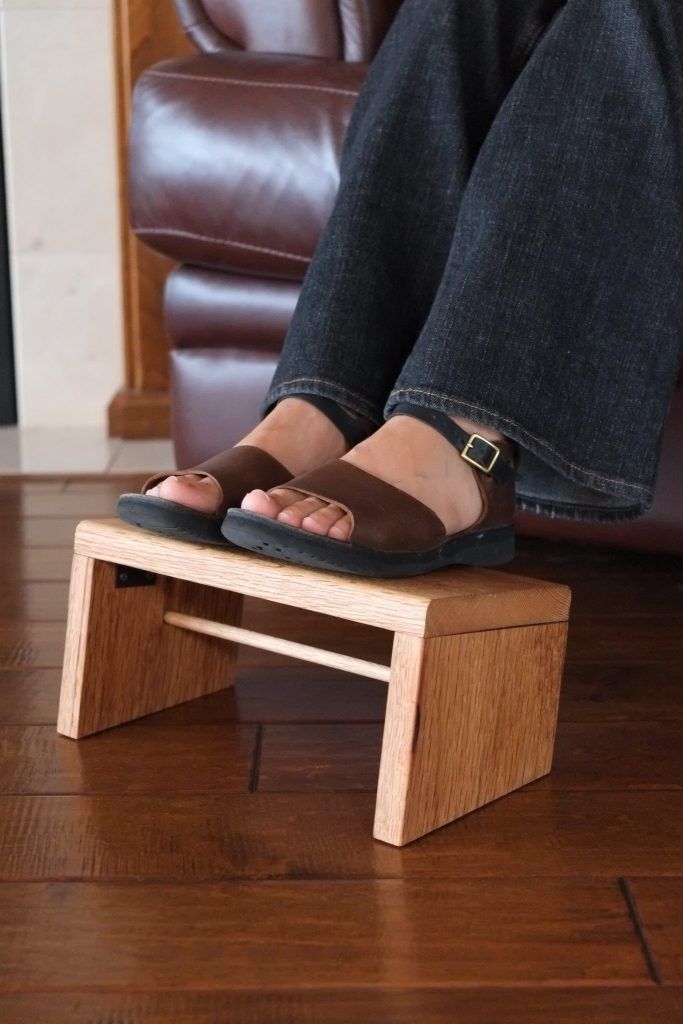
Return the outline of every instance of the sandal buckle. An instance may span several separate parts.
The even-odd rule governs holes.
[[[461,452],[461,457],[476,468],[488,474],[490,474],[501,453],[501,449],[495,444],[488,439],[476,433],[472,433],[469,437],[467,442],[464,448]],[[478,440],[485,443],[493,452],[492,457],[488,465],[484,465],[468,454]]]

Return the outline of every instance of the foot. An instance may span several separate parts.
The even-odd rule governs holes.
[[[442,521],[448,534],[456,533],[473,525],[482,513],[482,501],[475,477],[475,471],[441,435],[428,425],[412,417],[398,415],[388,420],[377,432],[343,456],[344,460],[411,495],[433,510]],[[295,527],[338,540],[349,540],[353,527],[352,518],[340,507],[313,497],[302,498],[302,493],[280,486],[268,492],[252,491],[244,497],[242,508]],[[469,433],[476,432],[493,441],[504,439],[500,432],[458,417],[452,417],[455,422]]]
[[[293,476],[312,470],[327,461],[341,457],[347,449],[346,441],[340,432],[322,412],[303,399],[287,398],[279,402],[263,420],[237,444],[256,446],[271,455],[291,471]],[[219,510],[220,493],[214,480],[197,475],[179,477],[170,475],[148,491],[148,495],[179,503],[200,512],[210,514]]]

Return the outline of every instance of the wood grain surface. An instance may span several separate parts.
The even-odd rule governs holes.
[[[136,489],[136,480],[0,479],[0,564],[14,570],[0,576],[0,1022],[10,1024],[347,1024],[351,1021],[376,1024],[679,1024],[683,1019],[681,906],[683,877],[683,563],[680,559],[522,538],[510,571],[572,587],[573,608],[553,772],[400,850],[371,840],[374,795],[386,690],[380,684],[267,654],[239,658],[235,686],[76,742],[54,733],[63,646],[72,524],[84,516],[110,515],[119,490]],[[378,629],[247,599],[244,624],[374,661],[386,656],[386,634]]]
[[[264,559],[246,552],[190,545],[130,527],[117,520],[82,521],[76,530],[75,551],[83,556],[150,570],[186,581],[201,581],[208,586],[236,590],[240,593],[381,628],[423,636],[433,636],[529,624],[566,621],[571,596],[567,587],[491,570],[459,567],[412,579],[379,580],[325,573]]]

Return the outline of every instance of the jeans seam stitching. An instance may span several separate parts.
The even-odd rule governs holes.
[[[547,505],[556,510],[563,511],[563,510],[582,513],[589,512],[600,512],[602,509],[598,506],[566,502],[554,499],[551,501],[548,499],[535,497],[518,492],[516,496],[518,501],[523,501],[528,504]],[[624,506],[624,509],[638,509],[641,505],[633,505],[631,506]],[[616,511],[623,511],[622,508]]]
[[[490,409],[452,395],[445,395],[438,392],[415,388],[398,390],[391,393],[387,402],[395,401],[405,395],[416,394],[440,399],[446,401],[454,401],[475,410],[495,417],[516,428],[556,457],[560,462],[566,466],[605,481],[619,485],[643,494],[649,494],[648,488],[627,482],[621,478],[610,476],[596,472],[578,464],[572,463],[543,439],[532,433],[516,421]]]

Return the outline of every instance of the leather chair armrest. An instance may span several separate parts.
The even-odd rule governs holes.
[[[129,202],[133,229],[144,242],[175,260],[301,281],[338,190],[341,149],[352,109],[368,67],[363,64],[317,58],[235,52],[196,55],[159,64],[142,75],[136,87],[129,150]]]

